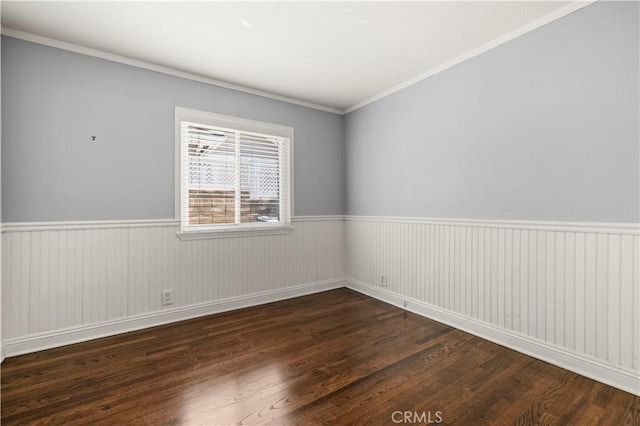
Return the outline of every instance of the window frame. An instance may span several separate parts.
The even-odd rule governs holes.
[[[185,240],[232,237],[238,236],[274,235],[289,234],[293,229],[290,222],[254,222],[243,224],[222,224],[202,226],[197,229],[188,229],[182,217],[182,185],[183,162],[182,155],[182,136],[181,127],[183,121],[225,128],[235,129],[244,132],[250,132],[288,138],[288,145],[289,183],[288,187],[289,197],[289,218],[293,218],[294,212],[294,131],[292,127],[243,118],[176,106],[175,111],[175,183],[174,188],[175,198],[174,202],[175,212],[175,218],[180,221],[180,229],[177,235],[180,239]]]

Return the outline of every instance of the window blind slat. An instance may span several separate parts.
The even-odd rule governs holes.
[[[288,138],[252,133],[183,121],[181,125],[182,145],[182,183],[183,195],[182,210],[183,218],[188,218],[186,226],[201,226],[221,224],[236,224],[252,222],[289,222],[289,163]]]

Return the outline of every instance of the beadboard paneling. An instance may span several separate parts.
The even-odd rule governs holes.
[[[3,344],[9,356],[125,331],[343,286],[345,276],[349,287],[543,359],[632,392],[640,393],[639,228],[629,224],[594,224],[518,222],[327,216],[296,218],[290,235],[182,241],[175,236],[180,226],[176,221],[43,223],[10,225],[3,228],[2,246],[3,312]],[[175,305],[160,307],[160,290],[173,288]],[[380,274],[388,274],[388,287],[380,287]]]
[[[637,225],[571,224],[430,220],[347,216],[346,223],[347,278],[357,286],[368,286],[382,294],[388,294],[457,316],[540,343],[616,369],[637,378],[639,371],[640,299],[638,293],[639,274],[638,270],[639,234]],[[380,274],[387,274],[387,289],[381,286]]]
[[[222,238],[183,241],[176,237],[180,225],[174,221],[106,222],[7,225],[2,233],[3,329],[2,337],[5,341],[35,335],[44,335],[71,328],[104,323],[161,311],[171,311],[218,300],[234,300],[248,295],[263,294],[306,284],[341,279],[344,275],[343,221],[341,216],[294,218],[293,231],[287,235]],[[162,289],[173,289],[174,305],[162,306],[160,295]]]

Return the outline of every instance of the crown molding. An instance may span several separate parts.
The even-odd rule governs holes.
[[[104,59],[140,68],[242,92],[335,114],[345,115],[422,81],[463,62],[477,56],[505,43],[596,2],[598,0],[576,0],[566,6],[522,26],[490,41],[455,58],[429,70],[419,75],[345,109],[338,109],[281,95],[219,80],[165,66],[85,47],[5,27],[0,28],[2,35],[98,58]]]
[[[219,80],[169,67],[106,52],[29,33],[7,27],[1,27],[1,33],[2,35],[68,51],[115,62],[186,79],[267,98],[318,110],[338,114],[344,114],[342,110],[277,94]]]
[[[342,111],[342,114],[347,114],[422,81],[463,62],[477,56],[505,43],[565,16],[595,2],[597,0],[579,0],[571,3],[566,6],[546,15],[492,40],[453,59],[431,69],[415,77],[397,85],[378,94],[354,105]]]

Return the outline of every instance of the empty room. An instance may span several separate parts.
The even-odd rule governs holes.
[[[640,425],[640,2],[600,1],[284,2],[183,2],[3,1],[1,5],[1,181],[0,420],[2,424],[209,425],[392,425],[397,424],[520,425]]]

